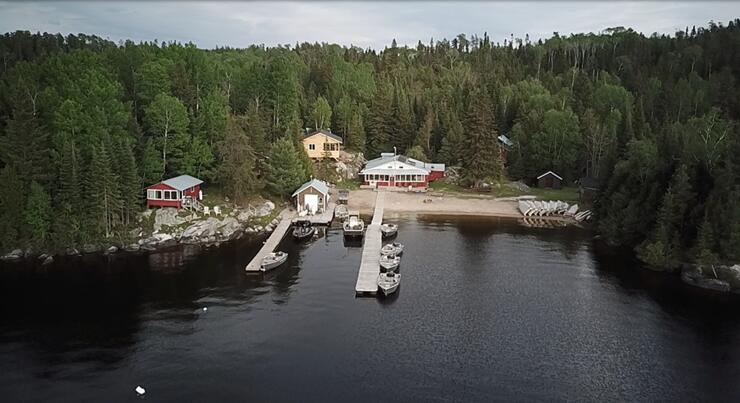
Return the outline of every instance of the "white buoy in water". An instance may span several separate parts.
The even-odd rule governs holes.
[[[203,311],[207,311],[209,309],[207,307],[203,307]]]
[[[146,392],[144,388],[140,386],[137,386],[135,389],[136,393],[140,395],[144,395]]]

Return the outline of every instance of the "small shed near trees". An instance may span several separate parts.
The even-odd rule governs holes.
[[[299,213],[305,211],[310,214],[314,214],[325,211],[328,205],[329,193],[329,188],[326,183],[317,179],[312,179],[304,184],[291,195],[296,201],[296,208]]]
[[[562,185],[563,178],[554,172],[552,171],[548,171],[537,177],[537,184],[539,188],[544,188],[561,189]]]

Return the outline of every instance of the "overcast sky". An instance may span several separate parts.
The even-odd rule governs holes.
[[[562,35],[577,32],[598,32],[608,27],[626,26],[649,35],[654,32],[672,33],[687,26],[706,26],[710,20],[725,23],[740,16],[740,2],[668,2],[617,2],[597,1],[559,2],[553,1],[531,2],[335,2],[138,2],[62,2],[0,2],[0,32],[23,30],[59,33],[81,33],[94,34],[117,42],[124,39],[192,42],[205,49],[220,46],[244,47],[253,44],[294,44],[298,42],[325,42],[381,49],[395,38],[399,44],[415,45],[419,39],[428,44],[430,39],[452,38],[460,33],[483,35],[487,31],[494,42],[501,42],[512,34],[522,38],[528,33],[532,39],[546,38],[556,31]]]

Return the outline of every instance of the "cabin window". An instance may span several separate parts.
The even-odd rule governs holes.
[[[316,149],[316,145],[314,144],[309,144],[308,146],[309,150],[314,150]]]

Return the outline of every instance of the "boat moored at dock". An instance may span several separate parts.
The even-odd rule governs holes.
[[[385,296],[387,296],[397,291],[400,285],[400,273],[396,273],[392,271],[387,272],[379,274],[377,282],[378,287]]]
[[[379,260],[380,267],[386,271],[395,271],[399,268],[401,259],[399,256],[393,255],[382,255]]]
[[[292,234],[295,240],[305,240],[310,238],[316,233],[316,229],[312,226],[310,221],[304,221],[303,220],[295,222]]]
[[[280,266],[287,261],[288,255],[286,252],[279,251],[277,252],[273,252],[268,254],[263,258],[261,263],[260,270],[264,272],[268,271]]]
[[[348,218],[344,221],[343,226],[343,232],[345,237],[362,237],[364,233],[365,226],[363,221],[360,217],[358,212],[350,212]]]
[[[381,223],[381,228],[382,238],[388,238],[392,237],[396,235],[398,230],[398,226],[395,224],[389,224],[383,223],[382,225]]]
[[[392,242],[394,243],[387,244],[382,247],[380,251],[381,256],[391,255],[398,256],[402,255],[404,250],[404,245],[397,242]]]

